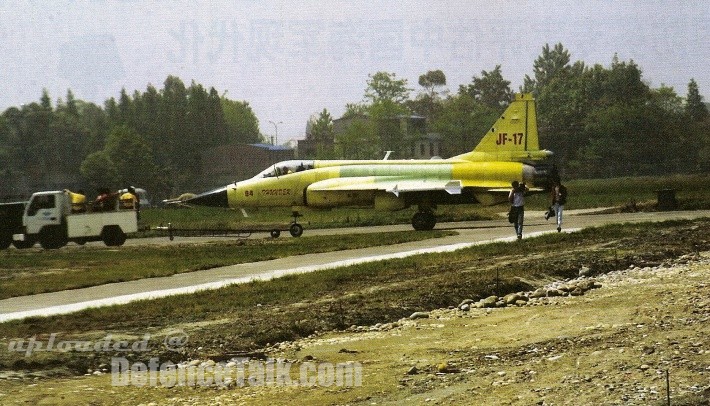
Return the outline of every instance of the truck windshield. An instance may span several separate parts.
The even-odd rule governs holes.
[[[29,206],[28,211],[28,216],[34,216],[39,210],[46,209],[51,209],[55,207],[55,195],[36,195],[32,200]]]

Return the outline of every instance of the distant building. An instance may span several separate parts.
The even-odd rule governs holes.
[[[428,159],[441,156],[440,150],[441,144],[441,135],[434,133],[428,133],[417,138],[413,147],[412,158],[419,159]]]
[[[441,139],[440,135],[432,133],[427,133],[427,125],[425,116],[411,115],[409,116],[401,116],[391,119],[391,122],[398,124],[403,144],[399,151],[395,151],[393,158],[402,158],[407,159],[411,158],[426,159],[440,156],[441,146]],[[370,117],[362,114],[354,116],[333,120],[333,129],[337,143],[338,135],[343,134],[353,123],[369,121]],[[304,143],[305,151],[311,153],[316,151],[317,146],[312,144]],[[299,143],[299,157],[302,146],[301,142]],[[382,142],[387,149],[386,142]]]
[[[268,144],[228,144],[208,149],[202,153],[202,174],[206,187],[215,187],[236,181],[247,179],[254,176],[270,165],[285,160],[294,159],[294,150],[287,147]]]

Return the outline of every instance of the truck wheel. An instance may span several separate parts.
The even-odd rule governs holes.
[[[33,247],[36,241],[32,238],[26,235],[25,236],[26,240],[22,241],[15,241],[15,240],[11,243],[18,249],[27,249]]]
[[[40,245],[45,249],[57,249],[62,247],[66,245],[68,241],[66,236],[63,231],[62,227],[52,226],[45,226],[41,231],[39,237]]]
[[[126,234],[122,231],[120,227],[116,226],[109,226],[104,228],[102,232],[101,237],[106,246],[120,246],[124,244],[126,240]]]
[[[9,247],[12,243],[12,235],[3,233],[4,234],[0,234],[0,250],[3,250],[9,248]]]

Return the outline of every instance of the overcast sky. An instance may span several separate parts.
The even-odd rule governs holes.
[[[98,103],[119,95],[121,89],[144,91],[149,82],[160,89],[168,74],[180,77],[188,87],[192,80],[237,100],[248,100],[259,120],[261,131],[269,137],[275,132],[270,120],[278,124],[279,143],[304,136],[307,119],[325,108],[339,118],[346,104],[362,101],[368,75],[380,71],[394,72],[418,92],[418,77],[429,70],[442,69],[451,92],[499,64],[505,77],[517,91],[545,44],[562,43],[576,61],[609,66],[615,52],[621,61],[635,60],[650,86],[668,85],[685,97],[689,80],[694,77],[707,101],[710,90],[710,1],[703,1],[371,1],[284,1],[34,0],[3,0],[0,4],[0,111],[39,100],[43,87],[48,89],[53,100],[64,98],[69,87],[77,98]]]

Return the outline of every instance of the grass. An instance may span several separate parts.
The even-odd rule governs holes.
[[[108,333],[140,336],[151,332],[157,341],[150,346],[160,352],[161,332],[171,328],[182,328],[190,337],[189,346],[181,353],[161,354],[173,360],[212,357],[221,358],[259,349],[267,344],[304,337],[316,332],[397,320],[414,312],[456,305],[465,299],[530,289],[551,280],[576,276],[580,266],[589,266],[594,273],[603,273],[631,265],[658,264],[669,258],[710,249],[710,243],[705,232],[710,224],[710,218],[691,221],[606,226],[569,234],[555,234],[524,240],[516,244],[500,243],[474,247],[447,254],[431,254],[284,277],[267,282],[253,282],[221,289],[103,308],[90,309],[74,314],[7,322],[0,325],[1,337],[43,337],[52,332],[60,332],[67,337],[103,337]],[[105,361],[100,353],[91,357],[78,353],[44,353],[30,364],[19,354],[0,355],[0,365],[9,369],[45,368],[60,364],[66,366],[76,373],[84,373],[83,368]]]
[[[174,244],[163,246],[128,246],[115,249],[100,247],[86,247],[57,250],[6,250],[0,252],[1,265],[0,272],[0,299],[4,298],[92,286],[109,283],[170,275],[241,263],[260,261],[302,254],[360,248],[378,245],[389,245],[450,235],[454,232],[433,231],[424,233],[401,232],[378,233],[376,240],[370,235],[360,234],[339,236],[335,243],[332,236],[319,236],[279,239],[252,239],[194,245]]]

